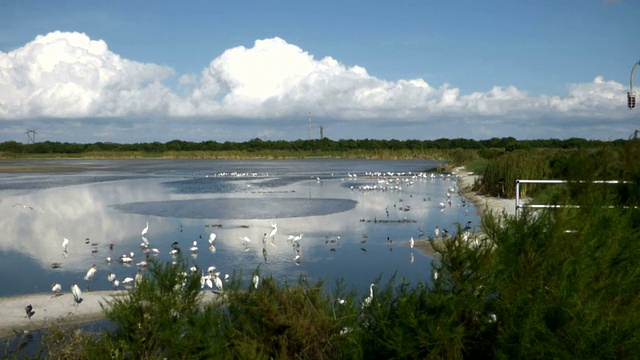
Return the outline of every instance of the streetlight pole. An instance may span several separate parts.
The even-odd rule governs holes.
[[[634,64],[631,72],[630,83],[630,89],[628,93],[628,105],[629,109],[634,109],[636,106],[636,93],[633,89],[633,80],[635,71],[638,65],[640,65],[640,61],[639,61]]]

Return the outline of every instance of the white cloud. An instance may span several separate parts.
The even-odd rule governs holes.
[[[251,122],[300,117],[311,111],[314,116],[347,122],[393,121],[398,124],[437,124],[454,119],[475,119],[478,132],[499,123],[508,128],[520,127],[523,122],[537,122],[542,127],[547,119],[587,117],[629,118],[624,107],[626,89],[622,84],[596,77],[592,82],[568,85],[567,94],[562,96],[532,95],[513,86],[496,86],[485,92],[466,94],[449,84],[433,87],[422,79],[388,81],[371,76],[362,66],[346,66],[330,56],[319,59],[280,38],[257,40],[251,48],[240,46],[225,51],[198,75],[186,74],[179,76],[175,91],[163,82],[175,74],[171,68],[124,59],[109,50],[105,41],[91,39],[83,33],[53,32],[35,39],[20,48],[0,54],[0,119],[8,120],[62,118],[82,119],[144,117],[156,116],[167,119],[191,118],[213,122],[231,119],[240,124],[244,118]],[[255,133],[270,134],[279,132],[266,129],[257,129]]]
[[[144,64],[124,59],[108,50],[107,44],[101,40],[91,40],[87,35],[80,33],[53,32],[35,39],[21,48],[5,53],[0,52],[0,91],[3,95],[0,107],[0,118],[61,117],[120,116],[150,113],[163,108],[170,92],[160,83],[174,72],[171,69],[153,64]]]

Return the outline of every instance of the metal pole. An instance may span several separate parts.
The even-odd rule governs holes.
[[[630,91],[633,91],[633,80],[635,71],[638,65],[640,65],[640,60],[634,64],[632,68],[630,79]]]

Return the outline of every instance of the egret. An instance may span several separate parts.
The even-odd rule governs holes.
[[[192,252],[196,252],[198,251],[197,240],[194,240],[191,247],[188,249]]]
[[[369,306],[371,303],[372,302],[374,293],[373,292],[373,288],[375,285],[373,282],[370,286],[370,295],[363,300],[362,307],[363,309]]]
[[[33,308],[31,304],[30,304],[26,306],[25,309],[27,315],[24,317],[28,317],[30,319],[35,313],[35,311],[33,311]]]
[[[71,290],[74,298],[75,304],[77,307],[77,304],[81,303],[83,300],[81,297],[81,292],[82,294],[80,287],[75,283],[73,283],[72,286]]]
[[[67,238],[63,238],[63,241],[62,246],[65,253],[67,252],[67,248],[69,241]]]
[[[410,239],[410,248],[413,249],[415,244],[414,238],[412,236]]]
[[[145,236],[147,234],[149,227],[149,223],[147,220],[146,225],[146,226],[143,230],[142,229],[141,236]]]
[[[113,289],[116,290],[117,290],[118,287],[120,283],[116,278],[113,282]]]
[[[62,286],[58,283],[54,283],[52,286],[52,293],[53,291],[56,295],[60,294],[61,290],[62,290]]]
[[[251,240],[249,239],[251,238],[246,237],[248,236],[244,236],[239,238],[244,242],[244,243],[246,247]]]
[[[125,278],[122,282],[122,284],[131,284],[129,283],[134,282],[134,278],[130,277],[125,277]]]
[[[140,283],[142,281],[143,277],[141,270],[138,270],[137,274],[135,276],[135,286],[137,287]]]
[[[209,274],[213,274],[215,272],[216,268],[216,267],[212,265],[213,266],[209,266],[207,270],[207,271]]]
[[[97,270],[97,266],[94,264],[87,272],[84,278],[84,280],[88,281],[92,281],[92,279],[95,274]]]
[[[211,233],[209,237],[209,240],[208,240],[210,244],[213,244],[217,236],[215,233]]]
[[[108,281],[113,283],[116,279],[116,275],[113,273],[109,273],[107,277],[107,279]]]
[[[272,229],[269,235],[269,237],[274,238],[276,234],[278,229],[277,226],[277,224],[273,223],[271,223]]]
[[[259,280],[260,280],[258,275],[256,274],[255,274],[252,279],[252,282],[255,289],[257,289],[259,284]]]
[[[439,236],[439,233],[440,231],[438,226],[437,225],[434,231],[435,237],[437,240]]]
[[[223,289],[223,285],[222,281],[219,276],[220,273],[218,272],[217,271],[214,275],[213,280],[216,287],[218,291],[222,291]]]

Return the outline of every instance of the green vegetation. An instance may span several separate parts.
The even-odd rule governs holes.
[[[186,276],[187,262],[181,261],[176,265],[153,262],[142,282],[125,296],[112,300],[104,312],[115,327],[97,335],[64,328],[48,330],[43,338],[41,357],[72,359],[252,358],[381,359],[572,358],[635,358],[640,351],[640,320],[632,314],[640,313],[640,211],[637,207],[640,190],[640,166],[613,171],[593,154],[582,158],[585,163],[601,165],[591,171],[582,166],[584,178],[597,178],[607,173],[628,175],[633,182],[612,189],[594,184],[570,184],[565,191],[557,194],[555,201],[569,201],[581,207],[532,212],[524,210],[519,218],[486,213],[482,220],[484,235],[466,240],[460,229],[437,248],[439,259],[423,282],[413,284],[394,278],[384,285],[375,280],[374,297],[368,306],[362,306],[364,294],[341,283],[329,289],[321,282],[312,284],[302,277],[295,284],[280,283],[267,275],[256,288],[243,282],[241,275],[235,275],[218,300],[202,304],[201,277],[199,270]],[[609,159],[612,152],[595,152]],[[6,353],[8,357],[19,358],[20,353]],[[602,206],[603,200],[613,207]]]
[[[332,140],[327,138],[310,140],[280,141],[264,141],[258,138],[243,142],[224,142],[206,141],[197,143],[177,140],[166,142],[123,144],[102,142],[90,144],[64,143],[47,141],[30,144],[24,144],[14,141],[0,142],[0,158],[150,158],[230,158],[234,159],[252,158],[269,159],[315,157],[345,157],[403,159],[419,158],[434,159],[445,159],[454,164],[464,164],[479,157],[489,158],[496,148],[498,152],[522,149],[583,149],[601,147],[605,142],[580,139],[519,140],[511,137],[483,140],[461,139],[413,140],[380,140],[370,139],[354,140],[348,139]],[[610,143],[617,146],[625,141],[617,141]]]
[[[607,146],[595,149],[551,151],[524,149],[496,152],[493,157],[478,162],[485,174],[495,172],[507,179],[513,171],[518,176],[561,176],[572,181],[547,197],[557,204],[573,204],[581,207],[532,211],[524,210],[519,217],[489,213],[482,217],[483,235],[467,239],[460,229],[436,248],[439,255],[431,273],[424,273],[424,282],[411,283],[395,278],[384,284],[375,279],[374,297],[368,306],[362,306],[369,289],[349,289],[341,282],[330,288],[319,282],[312,284],[302,277],[295,283],[280,283],[267,275],[256,288],[235,274],[219,299],[202,304],[201,277],[199,270],[186,276],[187,262],[181,261],[176,265],[153,262],[140,285],[123,297],[114,299],[104,313],[115,327],[100,334],[86,334],[74,328],[48,329],[43,340],[41,357],[56,359],[161,359],[165,358],[272,359],[306,358],[321,359],[508,359],[527,358],[616,359],[637,358],[640,350],[640,303],[640,162],[638,142],[629,142],[622,146]],[[610,187],[577,180],[623,179],[629,182]],[[526,172],[513,162],[522,162],[538,168]],[[7,358],[20,358],[20,353],[8,348]]]

